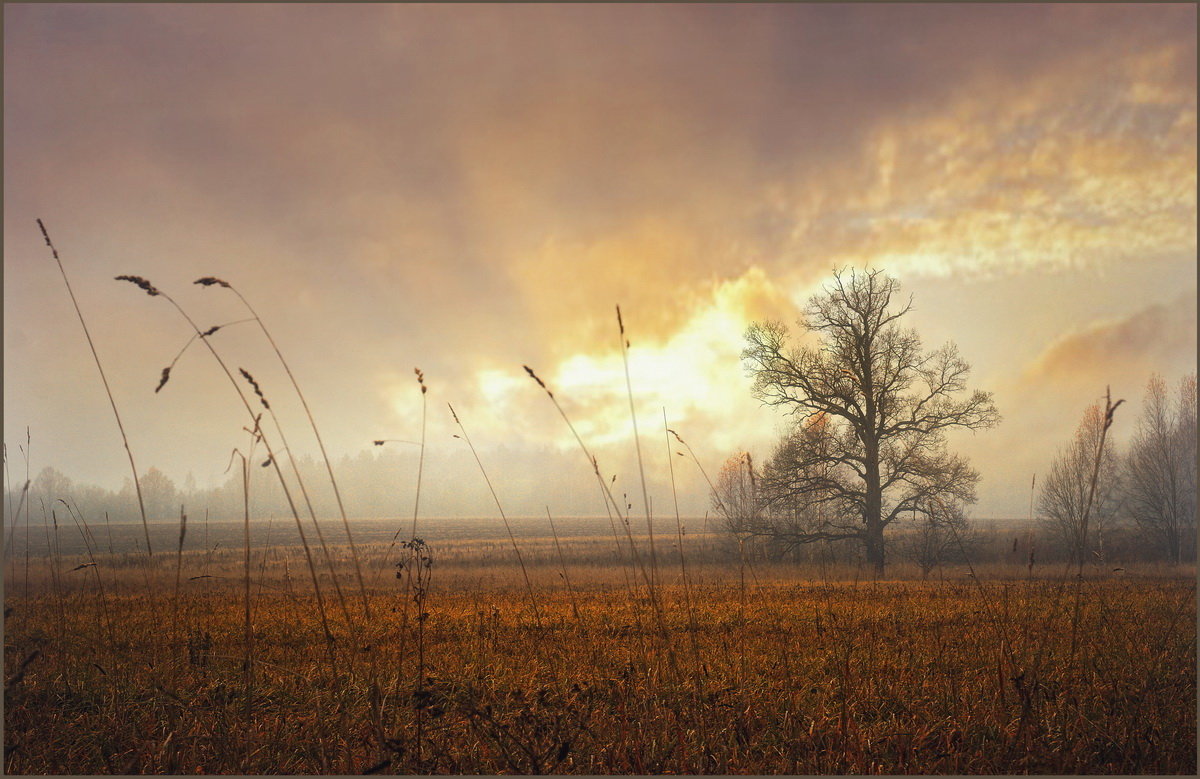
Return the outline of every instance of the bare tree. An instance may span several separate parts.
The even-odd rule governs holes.
[[[46,465],[35,479],[32,488],[34,494],[40,496],[48,508],[57,500],[71,498],[73,486],[72,480],[53,467]]]
[[[1180,443],[1181,458],[1184,464],[1182,513],[1187,523],[1186,528],[1185,541],[1190,542],[1191,554],[1195,554],[1197,519],[1197,389],[1196,374],[1191,374],[1180,381],[1179,398],[1180,409],[1177,433]]]
[[[1196,526],[1196,376],[1188,376],[1181,381],[1176,401],[1172,403],[1162,376],[1153,375],[1148,382],[1142,410],[1125,461],[1125,496],[1130,514],[1139,527],[1151,538],[1171,562],[1177,564],[1182,560],[1184,546]]]
[[[179,494],[174,482],[156,467],[151,467],[140,478],[140,486],[147,516],[152,520],[162,520],[176,517],[179,510]],[[121,495],[130,500],[133,489],[133,483],[127,479],[122,489]]]
[[[726,460],[718,474],[711,498],[713,508],[723,519],[726,529],[735,534],[752,534],[761,521],[762,505],[758,484],[759,480],[755,473],[753,461],[748,452],[742,452],[731,456]]]
[[[777,322],[756,323],[749,328],[743,358],[754,380],[754,393],[766,404],[784,407],[797,418],[798,431],[773,458],[778,490],[772,497],[822,511],[823,521],[809,532],[797,532],[792,539],[797,543],[852,537],[862,542],[868,560],[880,574],[885,566],[884,530],[903,514],[928,512],[931,499],[972,503],[978,475],[963,458],[946,451],[945,432],[952,428],[981,429],[1000,421],[989,392],[975,391],[963,400],[969,368],[952,343],[932,352],[924,352],[918,334],[897,324],[912,306],[892,307],[899,284],[879,271],[836,273],[832,285],[809,301],[799,325],[817,338],[817,345],[787,348],[787,330]],[[805,424],[814,418],[823,420],[819,429]]]
[[[1106,431],[1111,419],[1097,403],[1086,409],[1071,442],[1059,451],[1044,481],[1040,495],[1038,525],[1067,549],[1072,562],[1081,565],[1088,559],[1089,549],[1103,557],[1103,533],[1114,517],[1118,506],[1118,459],[1112,446],[1103,447]]]

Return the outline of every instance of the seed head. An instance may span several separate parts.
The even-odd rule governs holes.
[[[163,368],[159,384],[155,389],[155,394],[160,391],[170,378],[171,366]]]
[[[53,244],[41,219],[39,217],[36,221],[43,236],[46,244],[51,249],[52,257],[58,262],[60,259],[56,249]]]
[[[115,277],[115,280],[120,280],[127,281],[134,284],[145,291],[149,296],[156,296],[162,294],[149,281],[142,277],[130,275],[120,275]]]
[[[546,385],[528,365],[522,366],[526,372],[549,396],[553,398],[553,394]]]
[[[241,374],[249,383],[253,388],[255,393],[259,398],[264,408],[268,409],[270,408],[269,404],[256,380],[243,368],[238,368]]]
[[[211,276],[199,279],[192,283],[204,286],[218,285],[227,288],[231,288],[231,285],[225,281]]]
[[[1125,399],[1120,399],[1107,409],[1105,421],[1105,428],[1111,426],[1113,419],[1113,415],[1117,407],[1123,403]]]

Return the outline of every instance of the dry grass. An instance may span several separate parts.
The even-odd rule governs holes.
[[[162,616],[149,608],[137,570],[98,564],[105,578],[106,602],[88,572],[62,573],[65,610],[54,608],[48,570],[35,571],[31,598],[9,597],[6,624],[6,772],[11,773],[358,773],[364,771],[478,773],[1193,773],[1196,767],[1195,581],[1143,575],[1084,582],[1078,647],[1070,646],[1074,585],[1068,580],[1001,580],[979,583],[957,572],[947,580],[879,582],[802,580],[795,568],[768,565],[753,572],[749,602],[741,606],[736,570],[723,565],[689,565],[691,617],[680,584],[665,574],[657,590],[683,675],[673,673],[644,587],[632,601],[615,566],[571,566],[571,591],[562,584],[553,545],[526,559],[540,604],[540,628],[525,607],[525,584],[510,560],[480,567],[487,545],[461,543],[456,561],[443,561],[434,542],[419,679],[414,641],[399,642],[403,586],[393,578],[371,585],[376,618],[354,626],[334,625],[339,658],[351,653],[380,672],[374,686],[366,673],[331,672],[310,590],[283,563],[286,550],[270,549],[253,597],[254,698],[246,700],[241,560],[185,553],[179,636],[156,655]],[[568,561],[590,542],[571,539],[562,544]],[[175,566],[163,563],[158,584],[170,586]],[[105,603],[117,629],[100,629]],[[692,675],[703,677],[703,699],[697,699]],[[348,549],[340,565],[353,576]]]
[[[420,475],[410,537],[393,558],[398,531],[372,541],[363,522],[356,543],[337,497],[348,545],[330,546],[295,474],[327,565],[320,571],[275,452],[291,452],[277,423],[273,449],[247,394],[209,338],[173,299],[140,276],[118,276],[177,309],[226,374],[252,423],[251,437],[273,466],[295,524],[295,545],[252,541],[244,454],[242,547],[210,548],[206,521],[204,551],[185,551],[182,519],[173,562],[150,557],[151,529],[142,515],[146,554],[114,554],[102,555],[87,523],[66,505],[84,549],[66,553],[55,510],[45,521],[45,555],[27,568],[21,596],[10,577],[5,601],[5,771],[10,774],[697,773],[1194,773],[1196,769],[1195,577],[1143,569],[1115,579],[1036,578],[1023,566],[947,570],[938,580],[864,582],[861,568],[817,566],[806,569],[727,555],[728,539],[702,533],[686,537],[676,515],[676,540],[662,554],[679,552],[679,569],[659,563],[638,443],[646,531],[635,535],[630,502],[616,500],[598,464],[544,381],[525,368],[552,401],[595,473],[613,534],[560,536],[548,515],[548,538],[518,537],[501,510],[508,540],[417,534]],[[358,579],[363,612],[347,609],[340,579]],[[333,586],[343,618],[330,617],[322,593]],[[247,370],[239,371],[268,414],[265,392]],[[169,631],[157,596],[173,589]],[[617,310],[623,357],[629,343]],[[234,288],[208,276],[197,284]]]

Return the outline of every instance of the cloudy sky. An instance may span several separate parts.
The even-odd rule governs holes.
[[[51,463],[78,480],[118,488],[129,467],[82,331],[34,220],[43,218],[58,248],[106,368],[139,464],[203,486],[218,483],[248,419],[227,380],[204,351],[187,350],[161,394],[153,386],[192,331],[168,304],[111,279],[117,274],[141,274],[174,297],[204,327],[246,316],[229,291],[190,284],[208,274],[231,281],[259,311],[295,370],[334,457],[359,454],[375,438],[419,438],[422,400],[412,370],[421,366],[429,383],[429,448],[446,458],[435,479],[464,485],[461,499],[430,508],[438,514],[480,514],[489,500],[444,403],[453,402],[485,461],[545,470],[540,490],[500,495],[517,512],[601,513],[598,495],[567,494],[563,468],[588,469],[560,418],[520,368],[529,363],[552,385],[605,468],[633,485],[633,444],[613,305],[621,304],[631,343],[631,374],[652,489],[660,507],[669,502],[661,415],[690,442],[710,472],[739,448],[764,458],[784,421],[752,398],[739,358],[745,325],[764,316],[789,321],[837,267],[871,265],[895,275],[915,302],[909,318],[931,348],[953,339],[974,368],[972,385],[992,391],[1005,421],[993,430],[952,439],[983,474],[977,516],[1025,516],[1029,485],[1107,384],[1132,403],[1116,434],[1128,436],[1147,376],[1156,370],[1172,381],[1196,368],[1196,7],[1189,5],[782,5],[750,6],[4,5],[4,437],[16,472],[28,425],[33,472]],[[248,367],[274,400],[295,452],[316,452],[312,438],[262,335],[243,323],[213,337],[232,365]],[[704,482],[677,457],[684,512],[705,511]]]

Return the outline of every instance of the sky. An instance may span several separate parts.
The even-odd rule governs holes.
[[[976,517],[1025,517],[1031,484],[1107,386],[1130,402],[1113,429],[1118,442],[1129,436],[1150,373],[1174,380],[1196,369],[1196,8],[1192,5],[404,5],[8,4],[4,8],[4,436],[13,480],[52,464],[76,480],[118,489],[130,469],[80,323],[35,222],[43,219],[58,249],[113,389],[138,465],[207,487],[224,481],[232,449],[247,446],[247,413],[213,359],[193,343],[160,393],[153,387],[193,331],[170,305],[112,277],[141,275],[173,297],[203,328],[247,317],[230,291],[191,284],[204,275],[229,280],[254,306],[288,360],[335,460],[371,449],[372,438],[419,440],[424,406],[413,368],[425,371],[428,449],[441,471],[423,477],[456,486],[427,510],[452,517],[492,513],[487,487],[445,404],[452,403],[510,513],[602,514],[600,495],[576,487],[591,468],[553,406],[520,368],[530,364],[551,387],[604,470],[642,500],[615,308],[620,304],[630,344],[630,378],[650,493],[660,511],[672,501],[663,420],[687,440],[710,475],[741,449],[763,461],[788,420],[753,399],[740,357],[746,325],[766,317],[790,322],[839,267],[876,267],[894,276],[914,302],[907,319],[932,349],[952,339],[973,368],[970,386],[991,391],[1004,421],[995,429],[950,437],[981,473]],[[227,362],[258,377],[296,454],[316,453],[316,443],[273,353],[253,324],[239,323],[212,337]],[[693,461],[673,458],[681,512],[703,514],[708,491]],[[415,473],[397,472],[397,506],[409,508]]]

